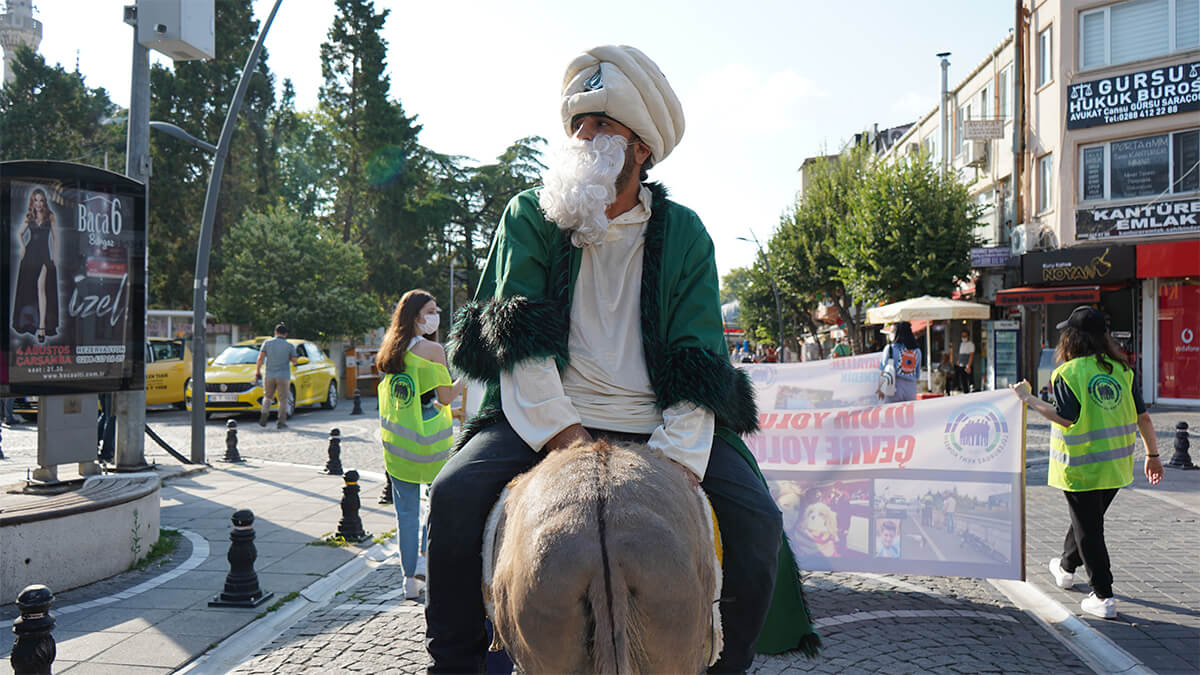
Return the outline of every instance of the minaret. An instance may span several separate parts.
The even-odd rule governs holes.
[[[0,15],[0,45],[3,49],[4,69],[4,83],[13,81],[12,61],[17,48],[22,45],[36,51],[42,37],[42,23],[33,18],[32,0],[7,0],[5,13]]]

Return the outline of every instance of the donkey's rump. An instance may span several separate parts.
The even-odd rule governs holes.
[[[716,657],[720,641],[714,630],[714,596],[719,580],[713,545],[711,512],[679,467],[646,446],[613,446],[602,441],[550,453],[539,465],[510,484],[504,501],[493,513],[494,539],[485,544],[485,597],[491,606],[497,633],[510,654],[525,672],[699,672]]]

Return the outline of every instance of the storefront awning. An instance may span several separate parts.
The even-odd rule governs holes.
[[[1097,285],[1090,286],[1062,287],[1019,287],[997,291],[994,303],[999,306],[1050,304],[1063,303],[1083,304],[1099,302],[1101,286]]]
[[[1136,249],[1138,278],[1163,278],[1200,276],[1200,240],[1139,244]]]

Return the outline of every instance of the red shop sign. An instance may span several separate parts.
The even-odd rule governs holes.
[[[1200,285],[1177,283],[1165,283],[1160,286],[1158,299],[1159,345],[1158,395],[1163,398],[1200,399],[1200,337]]]

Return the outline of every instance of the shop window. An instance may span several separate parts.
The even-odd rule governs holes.
[[[1080,68],[1085,69],[1127,63],[1200,47],[1200,0],[1129,0],[1079,14]]]
[[[1083,147],[1080,151],[1080,202],[1100,201],[1197,192],[1200,188],[1200,128],[1173,133],[1127,139]]]
[[[1038,34],[1038,73],[1037,86],[1040,87],[1052,81],[1053,80],[1052,37],[1052,27],[1049,27]]]
[[[1051,152],[1038,159],[1038,209],[1039,213],[1046,212],[1052,208],[1053,190],[1053,156]]]
[[[1200,399],[1200,378],[1195,376],[1200,370],[1200,337],[1195,328],[1200,324],[1200,284],[1193,281],[1168,281],[1160,284],[1158,298],[1158,331],[1159,339],[1158,396],[1162,398],[1189,399]]]

